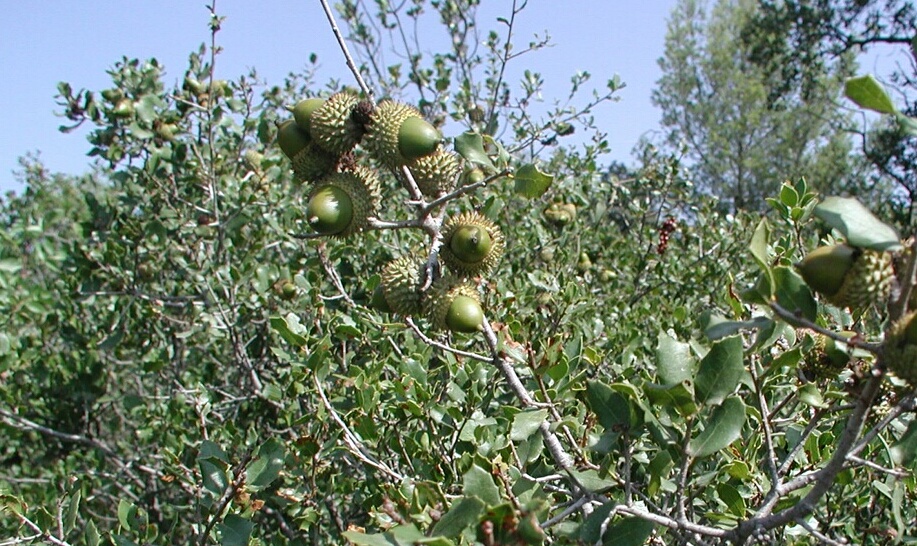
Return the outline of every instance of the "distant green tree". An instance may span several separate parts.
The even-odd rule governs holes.
[[[663,75],[653,93],[653,102],[660,107],[668,145],[686,147],[698,189],[725,198],[727,206],[734,208],[763,209],[765,197],[774,193],[783,180],[805,176],[814,188],[827,193],[842,186],[854,167],[850,157],[851,143],[839,127],[841,116],[837,111],[834,100],[846,75],[850,74],[852,63],[847,59],[818,73],[809,87],[787,86],[752,61],[750,48],[741,40],[743,30],[758,8],[753,0],[718,0],[709,11],[704,1],[681,0],[670,15],[664,55],[659,62]],[[762,39],[783,39],[776,31]]]
[[[917,111],[917,75],[913,63],[917,33],[917,10],[912,0],[762,0],[742,30],[742,41],[749,52],[751,61],[776,84],[775,91],[781,93],[794,88],[807,93],[816,88],[823,73],[840,71],[851,57],[882,47],[883,55],[895,58],[887,73],[879,75],[898,91],[896,99],[904,102],[900,109],[912,117]],[[865,158],[868,168],[847,189],[852,193],[872,196],[869,200],[909,233],[913,232],[917,194],[917,139],[904,132],[892,118],[865,125],[856,118],[847,125],[859,155]]]

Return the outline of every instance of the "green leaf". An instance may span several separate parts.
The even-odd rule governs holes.
[[[590,380],[587,384],[587,403],[590,409],[598,418],[599,423],[607,430],[619,431],[624,428],[629,428],[631,424],[631,408],[627,398],[604,383],[596,380]]]
[[[681,416],[687,416],[695,414],[697,409],[693,384],[689,379],[672,385],[659,385],[647,382],[643,386],[644,392],[646,396],[653,405],[664,407],[673,407]]]
[[[604,546],[642,546],[647,540],[653,532],[655,526],[652,522],[639,518],[633,517],[629,517],[621,520],[608,527],[605,533],[603,543]]]
[[[704,430],[688,443],[687,452],[691,457],[707,457],[726,447],[739,438],[746,419],[745,406],[741,399],[736,396],[731,396],[723,401],[721,405],[715,408],[709,420],[706,421]]]
[[[221,546],[247,546],[249,542],[254,525],[250,520],[241,517],[235,514],[228,514],[218,526],[221,536]]]
[[[228,484],[228,479],[224,469],[219,465],[211,460],[199,460],[199,464],[201,471],[203,483],[203,487],[217,498],[221,496],[225,490]]]
[[[774,292],[774,282],[771,270],[770,260],[768,254],[768,245],[770,237],[770,228],[766,219],[762,219],[757,225],[750,244],[749,249],[753,257],[766,276],[770,294]]]
[[[548,409],[541,409],[539,410],[525,411],[517,413],[514,417],[511,429],[511,440],[516,442],[525,440],[537,432],[542,423],[546,420],[548,413]]]
[[[908,136],[917,136],[917,119],[899,113],[896,117],[899,126],[904,133]]]
[[[583,471],[570,470],[570,474],[578,480],[584,487],[590,491],[598,493],[612,488],[617,486],[618,482],[610,478],[606,478],[600,477],[598,471],[591,469]]]
[[[307,341],[305,337],[295,333],[291,330],[286,320],[281,317],[271,317],[270,320],[271,327],[287,342],[297,347],[304,347]]]
[[[64,531],[68,533],[75,527],[76,520],[78,516],[81,500],[81,491],[78,487],[71,497],[66,516],[64,520]]]
[[[526,164],[517,169],[513,176],[515,180],[515,192],[529,198],[538,198],[544,194],[553,182],[554,176],[541,172],[534,164]]]
[[[349,530],[342,533],[345,539],[357,546],[396,546],[400,543],[388,539],[386,534],[367,534],[362,532],[351,530]]]
[[[900,439],[891,446],[890,451],[892,459],[897,466],[907,467],[911,467],[917,458],[917,420],[912,420],[909,424],[907,429]]]
[[[731,321],[720,315],[710,315],[706,323],[703,325],[704,333],[710,340],[715,340],[735,334],[743,330],[756,329],[763,328],[771,324],[772,320],[763,316],[758,316],[748,321]]]
[[[776,284],[775,299],[780,306],[811,321],[816,320],[818,310],[817,303],[813,297],[811,290],[799,274],[789,267],[782,266],[774,269],[774,277]]]
[[[484,469],[477,465],[472,465],[468,472],[463,476],[463,492],[466,497],[476,497],[482,500],[488,506],[494,506],[501,503],[500,493],[491,474]]]
[[[255,456],[253,461],[246,470],[246,483],[249,489],[256,491],[268,485],[276,479],[284,465],[285,451],[282,444],[277,440],[272,438],[260,446]]]
[[[84,534],[86,543],[89,546],[98,546],[101,541],[101,537],[96,526],[91,518],[87,523]]]
[[[482,135],[471,131],[467,131],[454,138],[454,146],[457,153],[467,161],[483,168],[489,173],[493,173],[498,171],[484,149],[484,140]]]
[[[699,364],[692,354],[689,343],[680,342],[668,333],[660,332],[657,337],[656,356],[656,369],[657,379],[661,384],[668,385],[680,383],[686,380],[693,380]]]
[[[602,536],[602,527],[617,504],[613,502],[608,502],[596,508],[593,511],[583,522],[580,528],[579,538],[582,543],[587,544],[594,544],[600,540]]]
[[[724,338],[714,343],[710,350],[701,361],[694,385],[695,398],[700,403],[711,405],[718,405],[735,390],[744,371],[743,354],[743,349],[741,337],[736,335]]]
[[[13,273],[19,272],[22,268],[22,259],[16,258],[5,258],[0,260],[0,272]]]
[[[124,499],[120,499],[119,502],[117,514],[119,523],[122,530],[131,530],[132,523],[137,513],[137,508],[130,502]]]
[[[845,96],[861,107],[867,109],[886,114],[896,114],[897,110],[882,85],[871,75],[866,75],[847,79],[845,83]]]
[[[740,492],[733,486],[727,483],[721,483],[717,488],[717,493],[721,501],[726,504],[727,510],[735,516],[739,518],[745,517],[746,509],[746,503],[744,498]]]
[[[807,383],[797,390],[800,401],[810,406],[821,408],[826,407],[827,405],[824,400],[820,391],[814,383]]]
[[[453,503],[448,512],[446,512],[433,528],[432,533],[434,535],[450,537],[457,537],[468,527],[477,524],[479,519],[485,508],[484,501],[476,497],[464,497]]]
[[[881,221],[867,208],[854,198],[840,197],[827,197],[815,207],[815,215],[843,234],[849,244],[856,247],[881,251],[895,251],[901,249],[900,239],[894,228]]]

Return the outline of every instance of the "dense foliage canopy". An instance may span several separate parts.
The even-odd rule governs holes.
[[[525,15],[522,1],[492,30],[479,27],[474,0],[399,5],[342,2],[337,13],[359,65],[352,88],[410,102],[443,132],[464,163],[457,191],[422,196],[406,170],[380,164],[361,146],[348,160],[380,175],[384,202],[364,232],[348,238],[315,236],[305,209],[311,185],[294,177],[290,161],[276,144],[277,123],[292,117],[285,107],[307,97],[327,97],[344,86],[319,84],[312,73],[292,74],[281,85],[264,85],[253,72],[230,81],[213,80],[220,18],[213,13],[213,43],[192,54],[182,82],[167,82],[156,60],[120,59],[111,70],[112,86],[100,91],[59,86],[68,120],[87,127],[96,170],[82,179],[47,172],[37,160],[22,160],[26,191],[0,205],[0,308],[4,312],[0,340],[0,525],[1,544],[484,544],[805,544],[845,540],[868,545],[915,539],[917,435],[909,363],[883,343],[883,332],[907,323],[917,259],[909,243],[857,201],[818,194],[800,173],[761,197],[765,210],[727,210],[707,193],[686,159],[646,145],[636,169],[601,167],[607,145],[591,114],[616,98],[617,79],[595,89],[588,73],[573,77],[570,103],[546,106],[537,101],[543,76],[528,70],[517,87],[504,80],[505,66],[522,55],[537,59],[538,41],[522,51],[512,49],[514,19]],[[442,221],[473,209],[501,228],[507,248],[495,270],[474,279],[487,319],[480,333],[439,332],[425,315],[405,317],[379,310],[372,301],[386,263],[405,255],[418,254],[436,278]],[[863,309],[840,308],[809,288],[793,266],[815,247],[843,240],[868,255],[897,261],[892,290]],[[454,49],[434,54],[391,36],[439,21]],[[866,108],[881,109],[888,97],[874,79],[848,81],[848,95]],[[392,47],[407,61],[388,67],[372,62]]]

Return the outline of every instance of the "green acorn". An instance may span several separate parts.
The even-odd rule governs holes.
[[[283,152],[291,161],[296,178],[300,181],[313,181],[323,177],[333,170],[337,162],[337,157],[319,147],[311,138],[294,120],[286,120],[278,125],[278,131],[277,142]]]
[[[422,295],[419,290],[426,260],[413,256],[403,256],[387,264],[384,268],[381,275],[382,279],[381,287],[384,298],[392,312],[406,316],[414,316],[422,313]]]
[[[283,153],[291,160],[301,151],[307,148],[311,142],[311,136],[296,125],[295,120],[286,120],[277,124],[278,129],[277,142]]]
[[[434,198],[443,193],[447,193],[454,190],[456,179],[461,169],[458,158],[454,153],[446,151],[440,148],[429,154],[411,161],[408,166],[419,189],[425,196]]]
[[[470,333],[482,330],[484,317],[477,291],[473,284],[458,277],[449,276],[441,278],[434,282],[423,301],[424,312],[427,316],[435,329],[447,329],[454,332]]]
[[[498,226],[477,212],[466,212],[450,218],[443,225],[443,242],[439,255],[450,270],[459,276],[471,276],[488,273],[499,262],[505,247],[503,235]]]
[[[824,335],[819,334],[815,338],[814,348],[806,352],[802,365],[802,371],[812,380],[835,378],[841,370],[845,368],[852,357],[845,345],[838,342]],[[845,331],[840,333],[849,338],[855,337],[856,333],[851,331]]]
[[[890,328],[883,344],[882,359],[888,369],[913,386],[917,386],[917,312],[911,312],[904,316]]]
[[[562,227],[572,222],[576,218],[577,212],[575,204],[569,203],[561,203],[555,202],[550,205],[543,211],[543,215],[548,222],[554,225]]]
[[[891,253],[857,248],[842,243],[818,248],[809,253],[796,267],[806,283],[814,290],[824,295],[829,302],[839,307],[846,307],[859,311],[877,303],[883,302],[888,298],[894,278]]]
[[[319,98],[308,98],[300,101],[290,110],[294,117],[296,123],[306,134],[311,134],[311,119],[313,112],[325,104],[325,99]]]
[[[308,123],[312,138],[324,149],[334,155],[339,156],[353,149],[362,137],[363,130],[351,117],[352,110],[359,101],[357,95],[348,91],[342,91],[331,96],[322,104],[313,110],[308,117]]]
[[[442,141],[442,134],[423,118],[418,110],[411,106],[389,100],[378,103],[366,128],[366,146],[375,159],[390,167],[395,168],[408,164],[412,160],[433,153]]]
[[[322,234],[344,237],[360,232],[366,227],[369,218],[374,215],[380,199],[379,181],[374,172],[365,168],[359,167],[351,171],[334,173],[318,182],[310,193],[307,209],[307,220],[315,231]]]

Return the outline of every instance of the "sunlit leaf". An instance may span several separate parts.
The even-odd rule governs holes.
[[[688,343],[680,342],[669,334],[661,331],[657,336],[656,357],[656,368],[657,380],[664,385],[674,384],[693,379],[698,367],[698,362],[691,352],[691,348]]]
[[[845,96],[861,107],[867,109],[886,114],[895,114],[897,110],[891,100],[884,88],[871,74],[847,79],[845,83]]]
[[[534,164],[527,164],[518,168],[513,176],[515,183],[515,192],[529,198],[537,198],[544,194],[553,182],[554,176],[541,172]]]
[[[688,454],[694,457],[707,457],[728,446],[740,437],[746,418],[746,412],[745,405],[739,397],[731,396],[723,401],[721,405],[715,408],[709,419],[704,422],[704,430],[689,442],[687,449]]]
[[[854,198],[842,197],[834,197],[825,198],[815,209],[815,215],[843,234],[850,245],[857,247],[881,251],[895,251],[901,248],[900,238],[894,229],[880,220],[867,208]]]
[[[735,390],[744,371],[742,338],[737,335],[724,338],[714,343],[710,350],[701,361],[695,381],[694,390],[697,401],[704,404],[713,405],[719,404]]]
[[[467,496],[471,496],[479,498],[489,506],[494,506],[500,503],[500,493],[491,473],[477,465],[472,465],[463,477],[463,493]]]
[[[655,524],[645,519],[633,517],[628,517],[616,522],[607,528],[603,538],[602,546],[641,546],[645,544],[647,540],[653,532]]]
[[[817,304],[810,289],[799,274],[789,267],[782,266],[774,269],[774,276],[776,283],[775,299],[778,304],[785,309],[811,321],[815,321],[818,311]]]
[[[482,167],[487,173],[493,173],[497,170],[492,161],[485,151],[484,146],[484,139],[482,135],[471,131],[467,131],[454,138],[454,145],[457,153],[470,163]]]
[[[477,523],[478,520],[485,508],[485,502],[478,498],[465,496],[453,503],[449,510],[446,512],[433,528],[432,534],[450,537],[457,537],[468,527]]]

